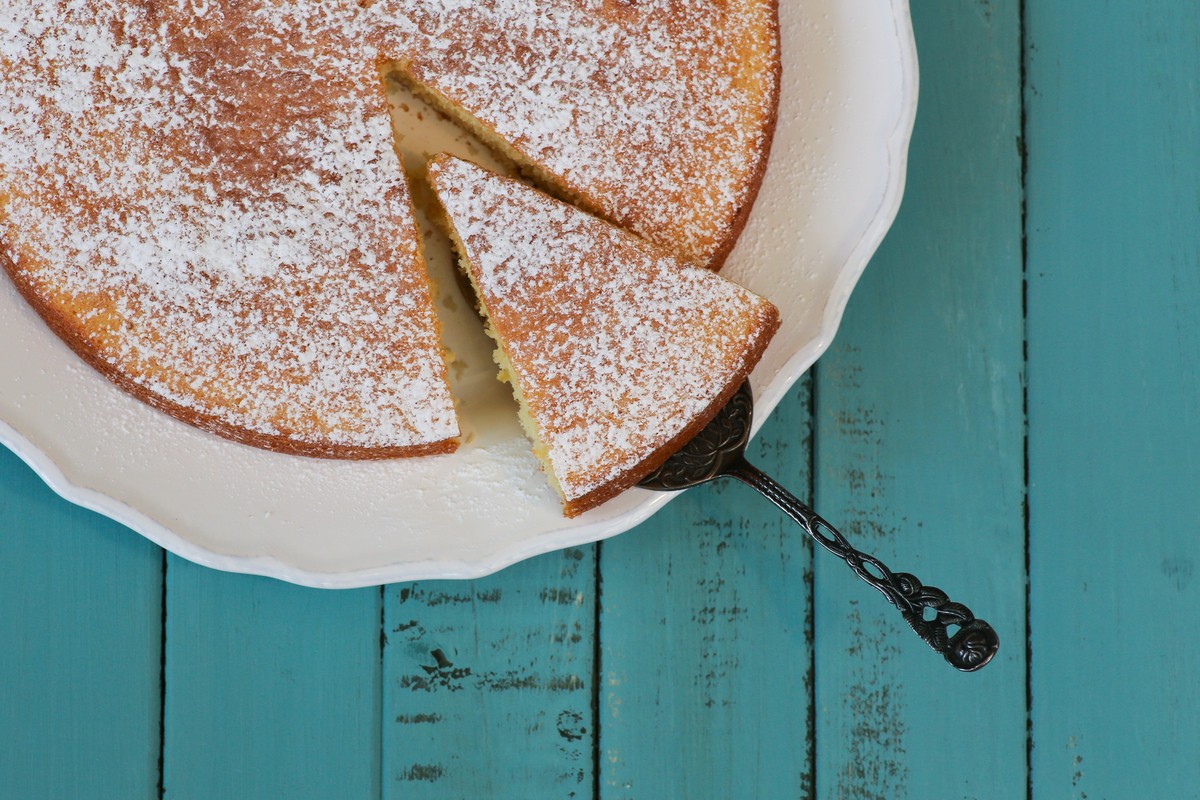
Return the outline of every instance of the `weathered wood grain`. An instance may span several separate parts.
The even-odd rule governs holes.
[[[609,800],[629,798],[748,799],[811,796],[811,647],[809,607],[811,550],[797,527],[746,486],[721,484],[692,489],[643,525],[603,544],[601,554],[600,797]],[[785,399],[749,450],[752,461],[804,498],[809,494],[809,385],[806,379]]]
[[[434,581],[386,586],[383,711],[383,797],[404,800],[425,798],[486,798],[490,800],[591,797],[593,788],[595,584],[595,547],[585,547],[549,554],[511,567],[496,576],[469,582]]]
[[[220,573],[170,557],[167,573],[164,785],[167,799],[180,800],[283,798],[289,799],[372,798],[379,797],[380,755],[380,593],[378,589],[332,592],[298,587],[263,578]]]
[[[1027,10],[1029,376],[1033,773],[1035,798],[1196,797],[1200,783],[1200,650],[1190,633],[1200,622],[1198,499],[1200,495],[1200,14],[1194,2],[1089,3],[1082,0],[1038,0]]]
[[[14,455],[0,448],[0,771],[0,798],[152,798],[158,795],[161,551],[140,537],[103,518],[60,500]]]
[[[1016,0],[983,2],[921,2],[912,7],[922,67],[921,97],[905,201],[898,220],[854,295],[837,341],[816,369],[816,508],[861,548],[947,592],[993,624],[1002,639],[1002,652],[984,672],[957,674],[913,635],[894,609],[839,562],[819,552],[815,558],[817,749],[817,794],[824,798],[1016,798],[1025,793],[1026,759],[1022,296],[1019,9]]]

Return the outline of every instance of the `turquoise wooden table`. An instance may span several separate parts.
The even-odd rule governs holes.
[[[752,448],[754,460],[806,496],[860,546],[944,589],[993,623],[1004,640],[999,658],[977,675],[956,674],[907,632],[895,612],[744,487],[695,489],[642,527],[601,545],[547,555],[476,583],[430,582],[330,593],[205,570],[169,556],[117,525],[60,501],[11,454],[0,453],[0,798],[785,798],[1200,798],[1200,575],[1200,8],[1185,0],[915,0],[914,11],[923,85],[905,202],[897,223],[855,294],[835,345],[783,404]]]

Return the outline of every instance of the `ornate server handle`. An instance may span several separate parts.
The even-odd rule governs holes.
[[[724,474],[737,479],[757,490],[795,521],[820,545],[846,562],[858,577],[878,590],[899,610],[912,629],[950,664],[961,671],[970,672],[980,669],[992,659],[999,647],[999,637],[987,622],[977,619],[966,606],[953,602],[938,588],[923,585],[913,574],[894,573],[878,559],[857,550],[830,524],[770,477],[742,458],[724,468]],[[925,619],[926,609],[934,611],[933,619]],[[957,626],[958,630],[951,636],[949,626]]]

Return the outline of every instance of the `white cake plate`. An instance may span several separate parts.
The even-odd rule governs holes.
[[[449,275],[449,257],[442,256],[430,267],[439,272],[448,343],[464,361],[452,378],[462,403],[466,444],[454,455],[373,463],[323,461],[284,456],[234,444],[186,426],[126,396],[76,358],[21,300],[9,281],[0,280],[0,439],[64,498],[108,516],[182,557],[217,569],[261,574],[312,587],[345,588],[416,579],[478,577],[543,552],[603,539],[635,527],[672,498],[636,489],[574,520],[565,520],[520,430],[511,396],[495,379],[488,342]],[[895,217],[901,198],[917,98],[917,64],[909,10],[906,0],[784,0],[781,5],[784,78],[779,124],[765,182],[746,229],[723,274],[774,301],[784,322],[753,378],[760,425],[793,384],[830,345],[854,285]],[[402,150],[448,147],[469,156],[473,148],[440,120],[412,126],[411,113],[397,112]]]

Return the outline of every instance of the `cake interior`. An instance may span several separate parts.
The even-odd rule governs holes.
[[[556,475],[549,451],[525,399],[519,377],[507,354],[504,343],[491,323],[485,300],[467,260],[467,250],[449,217],[443,212],[438,215],[440,226],[447,234],[453,247],[460,260],[460,273],[465,275],[473,290],[480,313],[484,320],[483,330],[496,346],[492,355],[493,363],[499,368],[495,378],[501,383],[508,384],[518,407],[517,417],[527,438],[531,444],[533,453],[540,462],[549,483],[565,505],[567,500]]]
[[[581,198],[558,179],[535,162],[528,159],[508,141],[464,108],[454,103],[435,88],[419,80],[411,70],[409,62],[403,60],[389,63],[389,76],[430,107],[443,114],[510,165],[508,170],[497,170],[512,176],[514,169],[538,188],[559,199],[575,205],[581,205]],[[592,213],[602,216],[597,209],[588,208]]]
[[[425,177],[426,164],[433,154],[447,152],[472,161],[501,174],[515,174],[514,165],[419,94],[385,67],[382,76],[392,110],[394,146],[406,173],[437,312],[442,324],[443,344],[452,355],[449,361],[449,383],[458,413],[464,446],[484,446],[520,435],[511,392],[496,380],[494,350],[496,346],[476,311],[477,303],[467,270],[459,268],[457,249],[443,224],[440,206]]]

